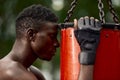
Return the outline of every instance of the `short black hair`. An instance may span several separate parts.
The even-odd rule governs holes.
[[[41,4],[38,4],[34,5],[36,4],[32,5],[26,8],[20,13],[19,14],[16,20],[16,37],[21,37],[22,34],[24,30],[30,28],[30,27],[35,28],[36,24],[38,24],[39,22],[39,24],[46,21],[49,22],[57,22],[58,18],[52,11],[47,8],[40,5]]]

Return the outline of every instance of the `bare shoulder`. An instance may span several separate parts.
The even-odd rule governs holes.
[[[37,78],[39,80],[45,80],[45,78],[41,72],[38,68],[34,66],[30,66],[29,69],[29,71],[33,73]]]
[[[19,64],[15,63],[11,63],[7,65],[5,64],[4,63],[1,67],[0,65],[0,80],[37,80],[37,79],[31,72],[27,71],[24,67]],[[1,64],[1,63],[0,62],[0,64]]]

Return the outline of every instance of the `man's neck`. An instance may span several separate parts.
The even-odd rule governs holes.
[[[26,68],[28,68],[31,64],[32,66],[33,62],[37,59],[37,55],[36,57],[35,52],[34,54],[32,50],[29,42],[20,40],[16,40],[11,51],[5,58],[7,58],[17,62],[21,64]]]

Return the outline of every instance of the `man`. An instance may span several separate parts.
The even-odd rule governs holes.
[[[50,10],[46,8],[41,6],[42,5],[33,5],[23,10],[19,15],[16,20],[16,39],[12,49],[11,50],[5,57],[0,60],[0,80],[44,80],[44,78],[41,74],[37,69],[33,67],[29,68],[36,59],[38,58],[49,61],[49,59],[50,61],[55,54],[57,46],[58,47],[59,47],[59,43],[57,39],[58,28],[56,27],[57,23],[57,18],[55,14],[50,11]]]
[[[97,21],[99,20],[92,18],[94,17],[90,17],[90,18],[86,16],[87,17],[82,17],[78,20],[78,24],[76,20],[74,21],[76,25],[77,23],[78,25],[79,26],[75,26],[75,35],[78,42],[80,46],[81,50],[81,52],[79,56],[79,60],[81,65],[80,69],[81,67],[80,71],[79,80],[93,80],[93,70],[95,61],[96,51],[99,43],[100,35],[101,25],[100,21]]]

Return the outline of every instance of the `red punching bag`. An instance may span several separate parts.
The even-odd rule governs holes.
[[[60,67],[61,71],[60,69],[61,75],[61,79],[59,80],[78,80],[80,66],[79,62],[78,57],[80,50],[79,44],[78,44],[76,39],[74,35],[74,29],[72,28],[68,28],[66,29],[62,29],[61,32],[61,50],[60,55],[61,53],[60,58],[61,56],[60,61]]]
[[[102,12],[102,14],[100,14],[100,18],[103,23],[105,23],[103,26],[103,29],[101,31],[100,43],[98,48],[96,56],[96,60],[94,70],[94,80],[120,80],[120,32],[119,17],[118,19],[116,12],[115,14],[115,10],[112,5],[112,0],[107,0],[107,2],[109,6],[109,10],[113,17],[113,21],[117,24],[106,24],[104,18],[104,15],[103,6],[101,6],[101,4],[103,5],[103,2],[100,0],[98,0],[99,4],[98,2],[99,12],[103,11]]]
[[[97,52],[96,56],[96,60],[94,70],[94,80],[120,80],[120,30],[110,29],[102,29],[101,32],[100,42]]]

